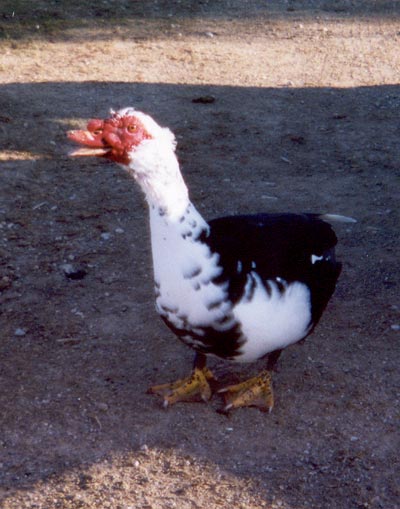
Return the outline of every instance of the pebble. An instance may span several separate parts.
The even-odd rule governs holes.
[[[14,335],[17,336],[21,336],[19,337],[25,336],[27,332],[26,331],[25,329],[21,328],[17,328],[16,330],[15,328]]]
[[[109,408],[107,404],[103,402],[97,402],[96,405],[96,407],[100,410],[104,412],[108,411],[108,407]]]
[[[400,329],[400,324],[393,324],[392,326],[391,324],[391,329],[394,331],[399,331]]]
[[[0,291],[5,290],[11,287],[12,283],[12,279],[8,276],[3,276],[0,280]]]
[[[75,280],[80,280],[84,278],[87,274],[88,273],[84,270],[79,268],[69,263],[65,263],[60,266],[60,267],[64,274],[68,279]]]
[[[101,239],[104,240],[109,240],[111,238],[111,234],[108,232],[103,232],[101,235]]]
[[[60,266],[60,267],[63,272],[67,275],[68,275],[74,272],[75,270],[72,264],[68,263],[65,263]]]

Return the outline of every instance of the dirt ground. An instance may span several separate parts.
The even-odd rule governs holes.
[[[8,509],[97,508],[127,509],[264,508],[272,509],[399,508],[399,317],[400,6],[398,1],[317,0],[59,1],[2,0],[0,8],[0,303],[0,506]],[[275,378],[276,406],[270,416],[255,409],[240,409],[226,416],[217,413],[222,401],[215,395],[209,404],[185,403],[163,410],[159,398],[145,394],[148,386],[188,374],[193,356],[164,326],[154,312],[147,210],[140,192],[119,168],[104,161],[68,159],[67,129],[85,125],[85,120],[129,104],[149,113],[177,134],[179,159],[194,202],[207,219],[223,214],[268,211],[306,211],[344,214],[358,219],[356,224],[337,224],[338,252],[344,266],[338,288],[319,326],[308,340],[283,352]],[[232,383],[263,368],[263,363],[238,366],[212,360],[210,364],[221,381]]]

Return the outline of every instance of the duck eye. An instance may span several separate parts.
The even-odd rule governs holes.
[[[137,131],[138,128],[136,124],[131,124],[127,126],[127,130],[129,133],[133,133]]]
[[[94,135],[98,135],[102,133],[103,131],[103,129],[98,128],[100,129],[95,129],[93,132]]]

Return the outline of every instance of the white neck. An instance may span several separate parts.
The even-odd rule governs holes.
[[[131,155],[131,161],[128,169],[133,175],[145,194],[148,204],[151,209],[155,208],[159,210],[171,220],[177,220],[183,214],[190,202],[187,189],[179,169],[179,164],[174,151],[174,146],[164,140],[149,140],[142,143],[140,147]]]
[[[213,319],[218,320],[224,318],[229,305],[226,294],[227,290],[225,285],[216,285],[212,280],[221,274],[222,268],[219,264],[219,255],[210,251],[208,244],[200,239],[209,234],[209,226],[189,200],[188,191],[182,177],[172,141],[158,138],[143,142],[136,151],[132,152],[128,170],[140,185],[146,196],[150,210],[150,228],[154,274],[157,290],[156,307],[159,313],[180,329],[185,327],[183,316],[193,327],[206,325]],[[210,305],[216,300],[226,303],[211,310]]]

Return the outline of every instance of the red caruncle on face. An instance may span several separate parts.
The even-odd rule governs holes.
[[[132,115],[120,117],[117,115],[109,119],[103,121],[93,120],[88,124],[88,130],[92,130],[95,135],[97,131],[101,131],[102,139],[105,146],[112,148],[106,157],[123,164],[129,164],[128,153],[146,139],[150,139],[151,137],[139,119]]]
[[[147,131],[140,119],[132,115],[122,115],[114,114],[111,118],[103,120],[101,119],[93,119],[88,122],[86,131],[70,131],[69,138],[81,145],[95,149],[103,149],[96,154],[101,155],[121,164],[129,164],[129,153],[133,150],[145,140],[153,138]]]

